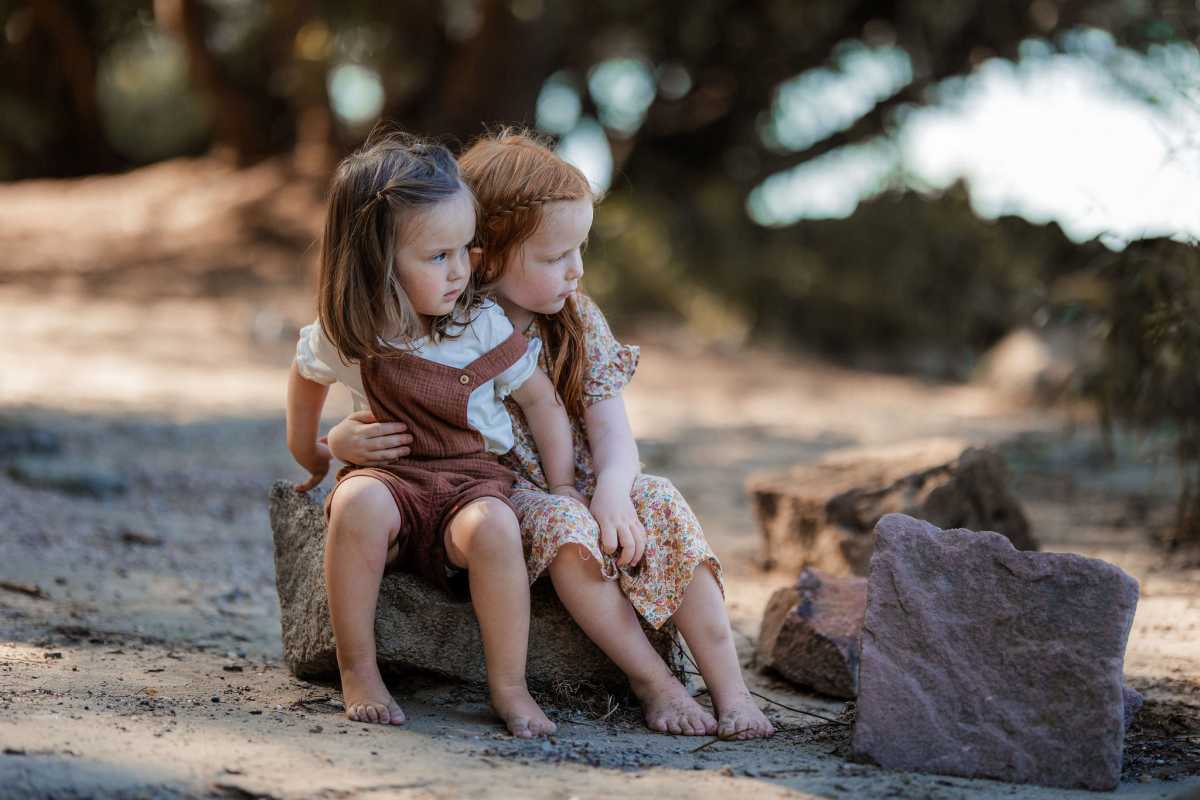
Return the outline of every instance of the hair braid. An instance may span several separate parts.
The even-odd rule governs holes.
[[[559,201],[580,199],[576,194],[561,192],[550,192],[515,202],[507,206],[487,210],[485,218],[487,223],[517,214],[526,213],[540,209],[545,203]]]

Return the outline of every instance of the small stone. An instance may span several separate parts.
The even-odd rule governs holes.
[[[315,725],[309,728],[309,733],[318,734],[323,731],[323,727],[320,725]]]
[[[220,703],[221,701],[219,697],[217,696],[213,696],[210,698],[212,703]]]
[[[772,669],[795,683],[835,697],[853,699],[857,692],[861,634],[866,605],[867,580],[863,578],[832,576],[806,568],[794,586],[778,590],[772,597],[764,613],[758,643],[757,655],[759,668]]]
[[[136,530],[126,528],[121,530],[119,536],[119,540],[124,544],[143,546],[162,546],[163,540],[159,537]]]

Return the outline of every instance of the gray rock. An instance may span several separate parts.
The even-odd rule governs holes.
[[[1138,599],[1138,582],[1112,564],[1076,555],[1017,552],[1006,538],[993,532],[948,531],[901,514],[888,514],[878,522],[870,574],[853,747],[856,753],[889,768],[1097,790],[1115,789],[1120,779],[1124,728],[1123,658]]]
[[[286,481],[275,482],[269,497],[285,662],[296,676],[306,678],[329,677],[337,675],[336,653],[324,583],[323,566],[326,527],[322,507],[324,495],[318,491],[298,495]],[[469,602],[458,602],[417,576],[397,572],[383,578],[376,616],[377,657],[382,669],[403,670],[418,669],[473,683],[484,683],[486,676],[479,627]],[[567,615],[548,580],[540,580],[532,587],[530,636],[527,675],[530,684],[565,698],[609,694],[624,697],[630,692],[626,678]],[[672,625],[656,631],[644,626],[652,644],[682,681],[686,679]]]
[[[34,427],[28,423],[0,416],[0,459],[8,459],[20,454],[57,455],[62,451],[61,435],[52,431]]]
[[[1003,457],[990,449],[970,448],[958,439],[926,439],[878,448],[851,448],[828,453],[815,464],[798,466],[788,471],[752,474],[746,485],[762,537],[762,561],[766,568],[781,568],[794,573],[811,566],[831,574],[867,575],[873,546],[875,523],[886,513],[902,513],[933,522],[941,527],[1000,531],[1020,550],[1036,550],[1038,546],[1021,506],[1007,490],[1008,473]]]
[[[62,463],[51,460],[31,457],[18,459],[7,466],[7,474],[15,481],[30,487],[50,490],[71,495],[102,499],[125,494],[128,490],[128,482],[123,476],[76,463]]]
[[[829,576],[807,568],[794,586],[780,589],[772,596],[764,613],[757,649],[757,663],[760,668],[772,670],[801,686],[835,697],[853,699],[857,693],[861,633],[866,605],[867,583],[866,578]]]

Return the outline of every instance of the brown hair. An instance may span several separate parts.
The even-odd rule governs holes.
[[[472,277],[484,292],[503,275],[525,242],[535,233],[543,218],[543,206],[548,202],[594,198],[590,185],[582,172],[555,154],[544,140],[527,131],[505,128],[477,140],[458,160],[462,176],[475,193],[480,210],[477,244],[482,250],[482,261]],[[536,316],[553,383],[571,415],[582,419],[584,412],[584,381],[586,357],[582,322],[573,295],[557,314]]]
[[[421,337],[420,319],[401,286],[394,266],[398,245],[409,232],[415,213],[468,191],[452,155],[445,147],[407,134],[388,132],[371,136],[365,144],[339,164],[331,181],[329,202],[321,245],[318,310],[321,328],[345,361],[361,361],[370,357],[394,355],[398,350],[380,338],[386,333],[408,341]],[[434,339],[446,336],[449,325],[479,303],[479,295],[470,284],[450,313],[433,319],[431,333]]]

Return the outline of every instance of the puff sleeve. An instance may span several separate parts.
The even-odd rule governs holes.
[[[319,323],[315,321],[300,330],[296,350],[295,361],[300,375],[308,380],[325,385],[330,385],[338,380],[338,376],[327,361],[330,345],[324,335]]]
[[[584,379],[584,404],[588,406],[618,396],[632,378],[638,365],[641,350],[636,346],[622,344],[615,339],[604,316],[593,300],[581,293],[575,296],[576,307],[583,324],[587,363]]]
[[[528,342],[524,355],[515,363],[497,376],[494,380],[494,388],[497,399],[503,400],[525,383],[538,367],[541,348],[541,339],[534,339]],[[499,305],[490,302],[483,310],[484,333],[488,338],[488,349],[500,346],[514,333],[514,327]]]

